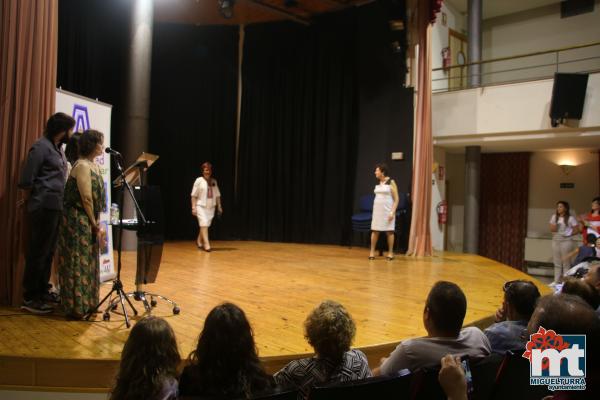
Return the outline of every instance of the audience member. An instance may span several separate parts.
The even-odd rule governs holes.
[[[273,380],[264,370],[258,356],[251,326],[242,309],[232,303],[224,303],[212,309],[207,317],[196,348],[189,356],[188,364],[184,369],[180,379],[179,388],[181,396],[198,396],[216,398],[250,398],[259,393],[268,391],[273,388]]]
[[[600,262],[593,262],[591,263],[590,263],[588,272],[584,278],[584,280],[594,286],[596,290],[600,292]]]
[[[474,326],[461,329],[466,312],[467,304],[465,295],[457,285],[451,282],[439,281],[432,288],[427,298],[423,314],[423,320],[425,328],[428,333],[427,337],[410,339],[400,343],[387,359],[383,359],[380,367],[374,370],[374,374],[391,375],[402,369],[407,369],[415,371],[421,368],[439,365],[441,358],[448,353],[458,356],[467,355],[475,359],[484,357],[490,354],[491,348],[489,341],[482,331]]]
[[[180,362],[180,358],[174,332],[168,323],[163,319],[152,316],[148,316],[141,319],[132,329],[122,351],[121,360],[115,386],[110,396],[110,400],[169,400],[177,398],[177,369]]]
[[[550,231],[552,232],[552,241],[554,272],[554,279],[553,286],[559,283],[563,275],[571,267],[571,260],[570,255],[576,246],[574,237],[579,231],[579,227],[576,218],[571,215],[569,203],[565,201],[557,201],[556,210],[549,222]]]
[[[305,322],[305,336],[309,343],[315,350],[315,357],[292,361],[273,376],[278,385],[284,387],[296,387],[300,389],[299,399],[307,398],[311,387],[317,384],[331,382],[342,382],[356,380],[370,377],[371,373],[366,356],[360,350],[350,349],[356,330],[355,323],[345,308],[339,303],[332,301],[324,301],[310,313]]]
[[[578,296],[588,303],[595,311],[600,304],[600,295],[594,287],[589,283],[584,280],[580,279],[572,278],[567,278],[564,283],[562,287],[561,293],[574,295]]]
[[[467,400],[467,385],[464,371],[461,362],[460,357],[456,357],[449,354],[441,358],[441,368],[438,375],[438,380],[444,391],[448,400]]]
[[[600,336],[600,320],[595,312],[580,296],[559,293],[554,295],[548,295],[541,298],[529,322],[528,329],[530,334],[536,333],[540,327],[553,330],[558,334],[582,334],[586,335],[586,391],[555,391],[551,398],[555,400],[562,399],[588,399],[599,398],[600,386],[600,365],[597,361],[600,356],[600,345],[597,340]]]
[[[595,288],[596,292],[600,295],[600,262],[594,262],[589,265],[589,270],[584,279],[588,284]],[[600,315],[600,307],[596,309],[596,313]]]
[[[527,340],[527,325],[536,305],[536,303],[540,296],[538,288],[531,281],[518,280],[506,282],[503,288],[504,292],[504,298],[502,306],[496,314],[496,323],[487,328],[484,332],[489,340],[493,352],[502,354],[510,350],[522,350]]]
[[[588,261],[592,261],[600,257],[600,238],[592,234],[587,234],[587,242],[578,247],[574,252],[569,255],[569,257],[576,255],[575,259],[572,265],[575,266],[583,262]]]

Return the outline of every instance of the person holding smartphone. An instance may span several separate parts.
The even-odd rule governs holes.
[[[459,357],[448,354],[441,359],[441,368],[438,376],[438,380],[444,391],[448,400],[467,400],[468,398],[469,384],[473,382],[470,378],[470,367],[468,371],[468,376],[465,368],[465,364],[468,368],[468,360],[466,363]]]

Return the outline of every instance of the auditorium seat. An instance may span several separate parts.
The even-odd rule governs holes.
[[[487,357],[471,361],[470,366],[472,377],[473,392],[471,396],[471,400],[486,400],[490,399],[495,388],[495,380],[499,369],[505,357],[501,355],[493,354]],[[438,375],[440,370],[439,366],[421,370],[416,372],[411,380],[411,399],[434,399],[445,400],[446,396],[438,380]]]
[[[267,395],[258,396],[251,399],[255,400],[296,400],[298,396],[299,391],[296,389],[292,390],[284,390],[275,392]]]
[[[553,393],[544,386],[530,386],[530,364],[528,359],[522,357],[521,353],[516,353],[508,352],[505,356],[498,370],[496,381],[491,399],[495,400],[508,399],[524,399],[522,400],[534,399],[538,400]]]
[[[292,390],[279,390],[275,392],[268,394],[256,395],[258,396],[250,398],[253,400],[296,400],[298,396],[298,389]],[[193,396],[180,396],[178,400],[225,400],[221,397],[194,396]],[[248,400],[245,398],[233,398],[230,400]]]
[[[339,382],[327,385],[317,386],[312,389],[309,396],[309,400],[353,400],[376,399],[380,400],[393,399],[398,400],[409,399],[409,389],[410,375],[389,377],[387,376],[374,377],[361,380],[339,383]]]

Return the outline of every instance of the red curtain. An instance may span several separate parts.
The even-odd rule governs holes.
[[[0,304],[18,304],[21,300],[21,282],[24,264],[25,210],[21,192],[17,189],[18,177],[29,148],[37,138],[41,136],[45,121],[54,111],[56,79],[57,47],[58,0],[2,0],[0,8],[0,148]]]
[[[428,1],[419,1],[415,4],[416,12],[412,23],[416,25],[416,30],[412,30],[417,36],[418,51],[417,106],[415,121],[416,128],[415,133],[414,156],[412,188],[412,218],[407,255],[420,256],[430,256],[432,252],[430,225],[431,209],[431,182],[433,158],[433,149],[431,111],[431,25],[441,7],[442,0],[432,0]]]
[[[504,153],[502,154],[481,154],[481,166],[479,248],[479,254],[521,270],[524,263],[524,253],[528,213],[529,173],[530,153]]]

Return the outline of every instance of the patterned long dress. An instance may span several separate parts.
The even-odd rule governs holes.
[[[99,245],[92,233],[92,224],[85,210],[81,195],[78,188],[77,179],[69,175],[65,188],[63,214],[60,229],[58,248],[58,267],[62,307],[67,316],[82,317],[94,307],[99,301],[99,288],[100,284],[98,258]],[[104,208],[104,200],[105,196],[103,180],[96,166],[91,163],[79,160],[90,173],[93,214],[97,217]]]

